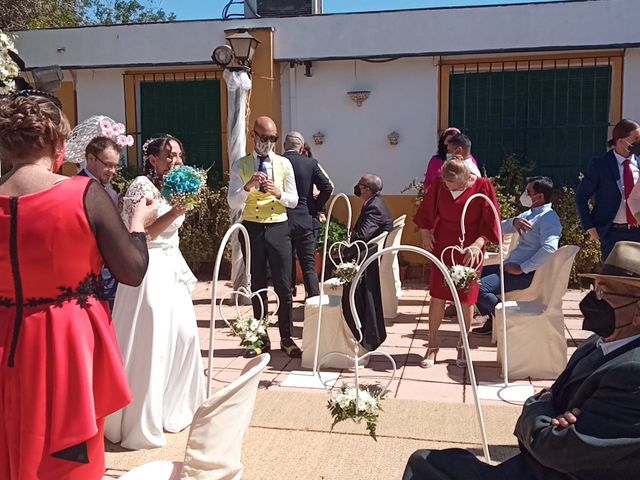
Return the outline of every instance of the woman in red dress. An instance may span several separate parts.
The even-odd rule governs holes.
[[[7,480],[101,480],[104,472],[103,418],[130,403],[131,398],[106,300],[99,299],[101,270],[104,263],[119,282],[135,285],[143,279],[148,263],[144,226],[157,208],[146,199],[138,202],[130,232],[126,230],[111,200],[102,186],[87,177],[69,178],[55,174],[64,158],[64,142],[71,130],[56,98],[40,92],[22,92],[0,100],[0,157],[11,162],[12,170],[0,179],[0,334],[0,479]]]
[[[488,179],[473,175],[461,156],[456,156],[444,163],[441,177],[428,189],[413,222],[420,228],[424,248],[440,259],[443,250],[450,245],[459,245],[462,236],[460,221],[465,203],[474,193],[482,193],[489,197],[497,209],[497,200],[493,186]],[[464,247],[476,247],[463,254],[457,251],[453,256],[455,263],[475,267],[483,261],[485,242],[498,242],[500,233],[500,227],[489,204],[485,200],[475,199],[468,207],[465,218],[465,231]],[[434,366],[439,349],[438,330],[443,318],[446,301],[453,301],[453,296],[439,269],[432,265],[430,270],[429,339],[428,349],[419,366],[426,368]],[[478,293],[478,284],[474,284],[468,291],[458,291],[462,305],[466,330],[469,330]],[[464,353],[459,342],[457,360],[458,366],[465,366]],[[453,261],[448,251],[444,256],[445,265],[450,268]],[[478,279],[481,274],[481,266],[478,270]]]

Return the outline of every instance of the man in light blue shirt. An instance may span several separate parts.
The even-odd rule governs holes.
[[[546,177],[528,178],[526,190],[520,198],[521,205],[530,209],[516,217],[502,222],[503,234],[518,232],[520,236],[519,243],[504,263],[505,292],[525,289],[531,284],[535,271],[549,260],[558,247],[562,229],[559,217],[552,207],[551,200],[554,188],[551,180]],[[492,265],[483,269],[477,305],[480,314],[488,318],[482,327],[474,328],[471,332],[478,335],[489,335],[492,331],[492,324],[496,306],[500,301],[500,280],[499,265]]]

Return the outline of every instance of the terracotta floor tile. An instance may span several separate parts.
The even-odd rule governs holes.
[[[440,383],[424,381],[408,380],[402,380],[399,385],[395,398],[418,400],[434,402],[461,403],[463,399],[463,393],[464,387],[460,384]]]

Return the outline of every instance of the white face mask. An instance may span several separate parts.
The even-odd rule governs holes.
[[[526,208],[531,208],[532,204],[532,200],[527,191],[524,191],[520,197],[520,204]]]
[[[453,154],[449,153],[447,153],[446,156],[446,161],[448,161],[452,159],[453,158]]]
[[[451,194],[454,199],[456,199],[462,195],[466,189],[464,189],[462,190],[450,191]]]
[[[261,140],[256,139],[255,144],[255,150],[258,155],[260,155],[265,156],[269,154],[273,148],[275,144],[274,143],[269,141],[265,142],[259,141]]]

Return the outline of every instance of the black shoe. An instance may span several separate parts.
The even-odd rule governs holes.
[[[263,341],[264,347],[259,350],[259,351],[255,349],[246,349],[242,356],[245,358],[253,358],[263,353],[267,353],[271,351],[271,345],[270,340],[268,336],[267,336],[262,339],[264,340]]]
[[[485,336],[493,334],[492,333],[492,327],[493,317],[489,316],[485,323],[480,327],[475,328],[471,329],[471,333],[477,335]]]
[[[287,354],[291,358],[301,358],[302,352],[300,349],[291,338],[284,338],[281,342],[281,350]]]

